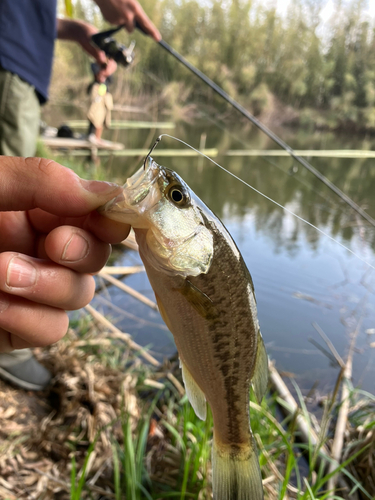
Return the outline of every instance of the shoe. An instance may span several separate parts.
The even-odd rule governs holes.
[[[32,357],[20,363],[7,367],[0,367],[0,378],[18,387],[26,390],[39,391],[45,389],[52,379],[52,374],[32,356]]]
[[[98,145],[98,140],[95,134],[90,134],[87,138],[87,139],[90,143],[94,145]]]
[[[99,139],[98,141],[98,145],[102,147],[110,147],[114,144],[112,143],[114,142],[106,140],[102,139]]]
[[[88,141],[92,144],[98,147],[103,147],[101,148],[110,147],[114,144],[112,141],[105,140],[101,138],[98,138],[94,135],[96,134],[90,134],[88,137]]]

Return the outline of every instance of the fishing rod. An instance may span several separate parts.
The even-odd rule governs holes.
[[[273,132],[256,118],[247,110],[207,76],[188,61],[167,43],[162,39],[157,43],[162,47],[209,86],[213,90],[217,93],[270,138],[283,149],[288,152],[290,156],[308,170],[365,219],[375,228],[375,220],[358,205],[354,201],[327,178],[316,169],[306,160],[302,157],[296,154],[292,148]],[[144,32],[138,25],[137,27],[144,33]]]
[[[273,132],[256,118],[247,110],[207,76],[182,56],[165,41],[162,38],[158,43],[161,47],[174,57],[218,94],[258,128],[262,131],[293,158],[315,176],[374,227],[375,227],[375,220],[348,196],[327,178],[316,169],[306,160],[302,157],[296,154],[292,148]],[[140,30],[143,34],[148,35],[136,21],[135,27]],[[121,29],[121,25],[118,29]]]

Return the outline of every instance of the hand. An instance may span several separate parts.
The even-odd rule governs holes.
[[[57,35],[58,39],[77,42],[90,55],[94,57],[101,67],[106,67],[108,62],[106,54],[100,50],[92,43],[91,38],[92,35],[97,33],[98,29],[87,23],[79,20],[57,19]]]
[[[126,225],[104,218],[95,209],[122,193],[121,187],[111,183],[82,180],[72,171],[50,160],[35,158],[17,158],[0,156],[0,352],[7,352],[15,349],[47,345],[56,342],[65,334],[68,326],[68,318],[65,311],[82,307],[92,299],[95,289],[94,279],[91,274],[99,271],[109,257],[111,248],[110,243],[117,243],[126,238],[130,228]]]
[[[124,24],[127,31],[132,32],[135,27],[135,23],[137,22],[142,30],[153,38],[158,43],[162,38],[160,33],[148,17],[137,0],[95,0],[101,11],[105,19],[110,23],[114,25],[119,25]]]
[[[116,71],[117,67],[117,63],[112,59],[108,59],[108,61],[106,65],[102,66],[100,70],[98,72],[95,77],[98,82],[102,83],[106,82],[107,78],[113,74]]]

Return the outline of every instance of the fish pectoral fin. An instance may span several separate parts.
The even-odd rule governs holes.
[[[207,412],[207,405],[205,396],[203,392],[199,387],[192,376],[190,372],[180,358],[180,363],[182,371],[182,376],[184,383],[187,397],[195,412],[198,417],[202,420],[206,420]]]
[[[260,405],[267,389],[268,381],[268,358],[263,339],[260,331],[258,331],[257,346],[257,350],[254,373],[252,380],[252,386],[257,400]]]
[[[186,299],[190,305],[194,308],[199,315],[204,318],[209,320],[218,318],[219,315],[217,309],[211,299],[204,293],[200,290],[192,283],[187,279],[185,278],[183,286],[175,289],[182,294]]]

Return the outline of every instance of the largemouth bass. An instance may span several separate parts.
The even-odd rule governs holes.
[[[263,496],[262,480],[256,449],[249,422],[249,395],[251,383],[259,402],[265,394],[268,378],[267,356],[259,328],[253,283],[249,272],[237,247],[222,223],[175,172],[160,166],[148,156],[143,167],[126,181],[123,192],[124,200],[110,202],[100,211],[106,216],[132,225],[139,247],[139,251],[163,318],[174,337],[178,351],[187,395],[198,417],[205,420],[208,401],[213,414],[214,428],[212,459],[213,475],[213,496],[215,500],[261,500]]]

